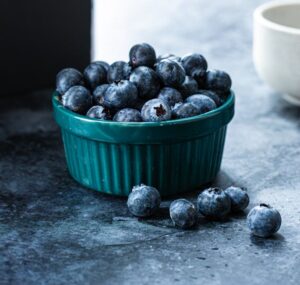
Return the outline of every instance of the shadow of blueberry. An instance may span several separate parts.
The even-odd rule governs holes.
[[[285,237],[282,235],[278,233],[277,233],[272,236],[268,238],[264,238],[255,236],[254,235],[250,235],[250,239],[251,243],[261,248],[265,248],[266,249],[270,248],[274,249],[278,249],[282,248],[285,241]]]

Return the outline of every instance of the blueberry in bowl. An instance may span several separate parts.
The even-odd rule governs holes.
[[[131,192],[132,187],[143,183],[159,189],[161,197],[186,192],[213,181],[221,166],[227,126],[234,114],[234,94],[229,87],[218,83],[211,85],[212,89],[203,91],[196,74],[208,73],[202,65],[197,63],[195,68],[190,67],[185,60],[185,69],[182,60],[169,57],[158,60],[153,50],[146,45],[139,45],[133,49],[129,62],[119,61],[109,65],[104,62],[96,61],[103,73],[107,72],[107,80],[87,80],[81,72],[75,70],[63,71],[57,78],[57,85],[53,97],[54,117],[61,130],[67,164],[71,176],[82,185],[100,192],[127,197]],[[226,95],[221,102],[217,102],[217,97],[226,90]],[[180,88],[185,85],[187,93]]]

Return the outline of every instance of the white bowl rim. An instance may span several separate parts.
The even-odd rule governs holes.
[[[298,35],[300,36],[300,29],[284,25],[271,21],[264,17],[264,12],[273,8],[277,7],[295,5],[295,4],[300,6],[300,0],[292,0],[288,1],[284,0],[278,0],[274,1],[268,2],[257,7],[254,12],[254,20],[262,25],[267,27],[276,31],[278,31],[291,34]]]

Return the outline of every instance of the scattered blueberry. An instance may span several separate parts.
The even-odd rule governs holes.
[[[213,100],[217,106],[223,105],[222,104],[222,100],[220,96],[215,92],[210,90],[198,89],[200,90],[196,90],[198,91],[193,94],[198,94],[205,95]]]
[[[130,81],[136,84],[138,91],[139,97],[145,99],[151,99],[155,98],[158,94],[161,87],[161,82],[159,77],[154,70],[148,67],[144,66],[140,66],[133,70],[133,71],[130,76]]]
[[[164,101],[170,106],[172,107],[173,106],[177,103],[178,103],[182,102],[182,98],[181,93],[177,90],[173,88],[169,87],[164,87],[164,88],[160,90],[160,92],[158,96],[158,98]]]
[[[172,114],[173,118],[177,119],[181,119],[191,117],[196,116],[200,114],[200,110],[195,104],[187,102],[183,103],[177,103],[172,110]]]
[[[175,61],[169,60],[161,60],[156,66],[156,71],[165,85],[165,86],[172,87],[177,88],[175,87],[180,87],[183,83],[185,79],[185,73],[184,69],[181,64]]]
[[[197,94],[198,88],[198,84],[195,79],[194,79],[190,76],[185,76],[185,79],[183,83],[179,88],[179,90],[183,97],[185,98],[191,95],[196,94]]]
[[[168,104],[164,101],[160,99],[153,99],[148,101],[144,104],[144,105],[141,111],[141,116],[142,114],[143,121],[153,122],[157,122],[164,121],[171,119],[171,110]]]
[[[130,108],[125,108],[120,110],[114,115],[113,120],[119,122],[141,122],[142,120],[141,114],[138,110]]]
[[[107,81],[110,83],[117,82],[121,80],[128,80],[131,72],[131,68],[128,63],[127,63],[123,61],[117,61],[115,62],[109,66],[107,73]]]
[[[170,214],[170,216],[174,224],[180,228],[185,229],[193,227],[196,223],[198,217],[196,208],[193,203],[185,199],[177,199],[171,203],[169,210]]]
[[[137,44],[133,46],[130,50],[129,54],[130,64],[133,67],[144,66],[153,67],[156,61],[156,54],[154,48],[150,45],[146,43],[141,43],[143,44]]]
[[[173,54],[164,54],[159,56],[158,55],[157,62],[161,62],[160,61],[168,59],[171,60],[178,62],[182,61],[181,60],[181,58]]]
[[[264,204],[260,204],[260,205],[253,208],[249,213],[247,217],[247,224],[252,234],[259,237],[269,237],[274,234],[278,231],[281,225],[281,216],[279,212],[274,208],[268,205]]]
[[[229,92],[232,84],[231,78],[230,77],[226,72],[218,70],[208,70],[206,76],[206,89],[208,89],[219,92],[224,93],[225,93]]]
[[[249,197],[246,191],[239,187],[237,187],[231,186],[224,190],[231,200],[231,210],[234,212],[241,211],[245,209],[249,204]]]
[[[182,64],[185,70],[187,75],[192,77],[197,81],[202,82],[206,72],[207,68],[207,63],[206,59],[200,54],[194,53],[193,54],[189,54],[185,56],[181,59]]]
[[[69,109],[74,112],[81,114],[85,114],[90,107],[91,107],[93,99],[91,94],[89,90],[82,86],[73,86],[67,90],[67,92],[62,95],[62,104],[65,108]]]
[[[88,87],[92,90],[93,90],[98,86],[107,82],[107,72],[104,66],[101,65],[97,63],[90,63],[85,69],[83,75],[84,73],[84,78],[86,82]]]
[[[56,77],[56,91],[62,95],[70,88],[73,86],[78,85],[84,85],[83,75],[77,70],[73,68],[65,68],[58,73]]]
[[[230,212],[231,206],[231,201],[230,199],[222,189],[218,188],[209,188],[200,193],[197,200],[198,211],[205,216],[213,218],[220,218],[226,215]]]
[[[129,210],[134,216],[143,217],[147,217],[153,215],[159,208],[161,200],[159,191],[156,188],[142,184],[141,185],[135,186],[133,187],[132,191],[129,195],[128,197],[127,204]]]
[[[198,107],[199,111],[199,114],[202,114],[210,111],[217,108],[216,104],[212,99],[205,95],[197,94],[196,94],[187,98],[186,101],[187,102],[191,103]]]
[[[105,93],[103,101],[103,105],[109,108],[116,109],[120,109],[132,106],[132,105],[137,98],[138,96],[138,92],[136,86],[131,82],[127,80],[122,80],[116,83],[112,83],[107,89]]]
[[[102,84],[104,85],[100,85],[94,90],[92,95],[93,95],[94,102],[99,105],[103,105],[104,95],[106,91],[110,85],[108,84]]]
[[[98,106],[98,105],[90,108],[87,113],[86,116],[92,118],[104,120],[109,120],[111,119],[111,115],[109,110],[106,108],[102,106]]]

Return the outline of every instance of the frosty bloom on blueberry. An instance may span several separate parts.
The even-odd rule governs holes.
[[[65,68],[58,73],[56,77],[56,89],[61,95],[65,93],[67,90],[73,86],[78,85],[84,85],[83,75],[77,70],[73,68]]]
[[[246,209],[249,204],[249,197],[246,191],[239,187],[237,187],[231,186],[224,190],[231,200],[231,210],[234,212],[241,211],[245,209]]]
[[[142,184],[141,185],[135,186],[133,187],[132,191],[129,195],[128,197],[127,204],[129,211],[134,215],[140,217],[147,217],[153,215],[159,208],[161,201],[160,194],[158,190],[156,188]]]
[[[129,52],[129,62],[118,60],[109,65],[107,62],[98,60],[91,63],[84,69],[83,73],[73,68],[65,68],[56,75],[56,89],[63,106],[72,111],[81,114],[86,114],[93,105],[105,107],[91,109],[88,116],[100,120],[112,120],[116,122],[159,122],[171,120],[177,120],[200,115],[213,110],[222,105],[227,99],[231,86],[231,78],[226,72],[218,70],[207,70],[207,62],[203,55],[196,53],[186,55],[182,57],[172,54],[166,54],[156,57],[156,53],[153,47],[146,43],[133,45]],[[74,86],[78,87],[68,92]],[[86,96],[91,92],[92,96]]]
[[[66,93],[62,95],[62,105],[68,109],[69,109],[80,114],[85,114],[87,110],[91,107],[93,99],[92,100],[92,96],[89,91],[89,90],[82,86],[74,86],[70,88],[69,88]]]
[[[102,106],[94,106],[90,108],[87,113],[86,116],[92,118],[104,120],[109,120],[111,117],[109,110]]]
[[[198,211],[205,216],[213,218],[221,218],[229,213],[231,208],[231,203],[230,199],[222,189],[218,188],[209,188],[200,193],[197,200]]]
[[[177,199],[171,203],[169,210],[170,214],[170,216],[174,224],[180,228],[185,229],[192,227],[196,224],[197,220],[198,217],[196,208],[193,203],[185,199]]]
[[[269,237],[274,234],[278,231],[281,225],[281,216],[279,212],[275,209],[269,205],[265,204],[261,204],[251,209],[247,217],[247,223],[248,227],[253,235],[260,237]]]

